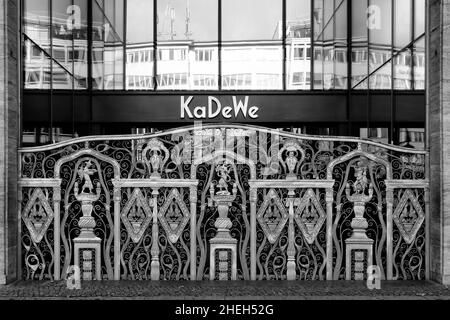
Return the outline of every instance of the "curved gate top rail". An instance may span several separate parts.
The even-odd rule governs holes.
[[[120,140],[132,140],[154,138],[172,134],[180,134],[184,132],[189,132],[194,130],[209,129],[239,129],[258,132],[271,133],[275,132],[283,137],[303,140],[322,141],[328,141],[361,143],[391,150],[413,154],[427,154],[427,151],[407,148],[378,142],[363,138],[348,136],[333,136],[329,135],[325,136],[300,134],[282,131],[265,127],[247,124],[203,124],[200,126],[191,125],[177,128],[169,129],[162,131],[148,134],[108,135],[85,136],[42,146],[19,148],[19,153],[33,152],[59,148],[72,144],[88,141],[98,141],[107,140],[111,141]]]
[[[374,265],[384,279],[423,279],[428,277],[428,151],[404,148],[352,137],[315,136],[295,134],[256,126],[232,124],[203,124],[141,135],[99,136],[82,137],[50,145],[20,149],[19,207],[21,240],[21,270],[25,279],[58,279],[66,277],[69,269],[79,270],[83,279],[188,279],[192,280],[213,279],[364,279],[369,266]]]

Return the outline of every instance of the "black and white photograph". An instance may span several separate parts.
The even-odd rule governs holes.
[[[450,293],[450,0],[0,0],[0,308],[8,303],[13,315],[55,305],[88,315],[88,309],[114,310],[152,310],[154,319],[284,319],[308,316],[298,310],[326,310],[334,320],[333,310],[353,310],[355,304],[380,311],[386,304],[410,301],[401,308],[411,312],[427,301],[449,309]]]

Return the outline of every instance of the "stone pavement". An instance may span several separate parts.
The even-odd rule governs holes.
[[[63,298],[78,299],[146,299],[154,300],[165,299],[180,299],[193,300],[212,299],[216,300],[275,299],[374,299],[424,299],[428,300],[441,299],[450,300],[450,288],[430,281],[382,281],[380,290],[369,290],[363,281],[290,281],[231,281],[227,282],[209,281],[197,282],[177,281],[101,281],[83,282],[80,290],[68,290],[65,281],[52,282],[48,281],[20,281],[9,285],[0,286],[0,299],[59,299]]]

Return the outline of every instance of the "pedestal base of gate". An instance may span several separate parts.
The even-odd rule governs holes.
[[[237,246],[237,240],[230,237],[229,239],[222,239],[214,238],[210,240],[210,280],[237,280],[237,254],[236,250]]]
[[[101,280],[101,238],[86,238],[80,237],[74,239],[74,252],[75,256],[74,258],[76,267],[79,267],[82,280]]]
[[[366,271],[368,266],[372,265],[373,240],[368,238],[364,239],[358,239],[350,238],[345,240],[346,246],[346,280],[364,280],[366,277]]]

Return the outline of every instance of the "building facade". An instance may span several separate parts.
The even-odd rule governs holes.
[[[24,0],[17,6],[11,1],[3,1],[5,41],[4,69],[6,74],[3,124],[7,129],[3,142],[8,151],[3,163],[5,215],[0,219],[3,279],[62,279],[71,265],[80,266],[84,279],[253,279],[325,280],[364,279],[367,266],[378,265],[383,280],[430,279],[447,282],[449,277],[445,227],[449,220],[445,207],[445,149],[429,148],[428,139],[445,139],[444,100],[436,91],[446,74],[431,69],[445,67],[442,51],[447,37],[429,32],[431,24],[443,29],[446,6],[437,1],[415,0],[301,0],[234,1],[178,0],[38,1]],[[195,123],[194,127],[173,129]]]

